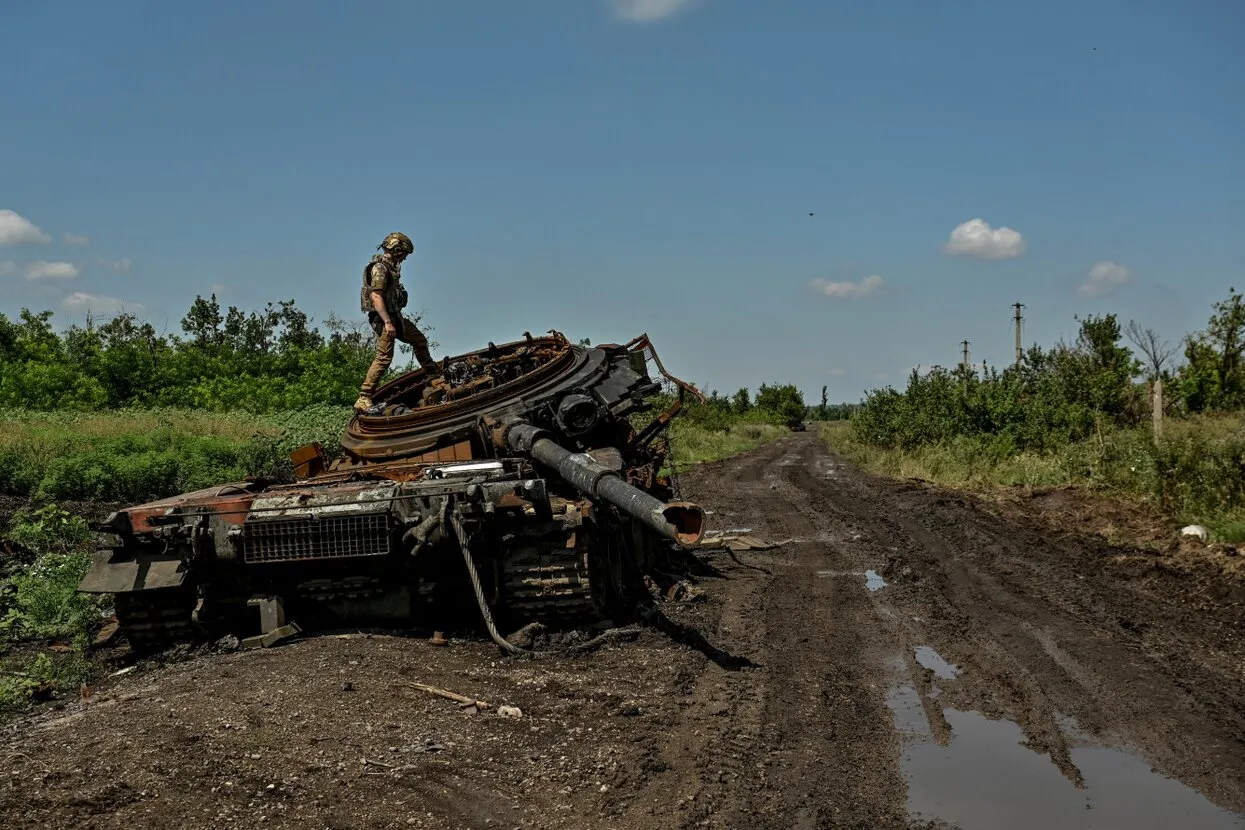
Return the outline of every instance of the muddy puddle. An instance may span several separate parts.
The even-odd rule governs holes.
[[[870,592],[874,592],[888,585],[882,577],[875,571],[871,569],[867,570],[862,573],[858,571],[845,571],[825,569],[816,571],[816,576],[820,578],[829,578],[845,576],[863,576],[865,581],[866,586]]]
[[[947,680],[954,679],[959,675],[959,669],[941,656],[930,646],[920,646],[915,649],[915,660],[923,667],[932,671],[938,678]]]
[[[915,821],[943,821],[961,830],[1049,830],[1054,827],[1063,830],[1167,830],[1174,827],[1183,830],[1245,830],[1245,817],[1222,810],[1193,789],[1153,771],[1143,758],[1112,748],[1085,744],[1071,748],[1071,757],[1086,785],[1080,789],[1059,771],[1048,754],[1035,752],[1022,745],[1026,738],[1017,723],[988,719],[977,712],[943,709],[952,734],[946,746],[940,745],[931,734],[919,694],[906,680],[892,687],[887,700],[904,744],[900,761],[908,788],[907,808]],[[932,648],[917,648],[917,661],[944,680],[951,680],[958,671]],[[1079,738],[1074,724],[1061,717],[1070,740]],[[892,670],[902,670],[902,661],[891,661]]]

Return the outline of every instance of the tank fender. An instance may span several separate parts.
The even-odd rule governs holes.
[[[78,590],[85,593],[122,593],[178,587],[183,585],[187,576],[182,559],[118,559],[117,554],[109,549],[93,552],[91,565],[78,586]]]

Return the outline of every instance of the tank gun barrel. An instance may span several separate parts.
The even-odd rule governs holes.
[[[704,526],[704,511],[700,506],[689,502],[663,502],[628,484],[616,471],[602,465],[585,454],[571,452],[548,437],[548,433],[524,421],[518,420],[506,425],[502,434],[502,445],[510,451],[524,454],[557,471],[559,475],[586,496],[608,502],[650,528],[684,546],[693,546],[701,539]]]

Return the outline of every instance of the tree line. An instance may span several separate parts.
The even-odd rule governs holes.
[[[357,397],[359,385],[374,354],[375,334],[366,323],[328,315],[320,329],[291,299],[269,304],[261,311],[244,312],[233,305],[224,310],[215,295],[197,297],[181,321],[179,333],[162,333],[132,313],[121,313],[102,321],[90,318],[59,333],[52,325],[53,312],[23,310],[15,321],[0,313],[0,409],[88,411],[129,408],[178,407],[214,412],[242,411],[273,413],[326,405],[350,406]],[[801,392],[792,384],[762,384],[754,400],[746,388],[727,398],[714,391],[704,403],[688,401],[686,419],[714,428],[742,419],[783,424],[804,418],[817,407],[806,407]],[[414,367],[412,355],[405,366],[396,360],[391,373]]]
[[[1178,417],[1202,413],[1233,412],[1245,407],[1245,300],[1231,287],[1227,298],[1215,303],[1205,329],[1186,335],[1177,347],[1132,320],[1123,327],[1115,314],[1092,315],[1080,320],[1077,340],[1048,348],[1032,345],[1017,363],[1004,368],[963,366],[948,368],[937,366],[925,373],[913,370],[904,392],[888,387],[869,392],[852,422],[855,435],[870,444],[908,449],[944,442],[959,436],[991,436],[1006,450],[1048,451],[1071,442],[1083,440],[1109,427],[1132,428],[1151,415],[1151,384],[1162,381],[1165,414]],[[1182,350],[1184,361],[1174,366],[1171,360]]]
[[[59,333],[52,327],[52,311],[34,313],[24,308],[15,321],[0,313],[0,407],[39,410],[87,410],[166,406],[216,411],[245,410],[260,412],[297,409],[324,404],[348,406],[353,402],[374,350],[375,335],[363,321],[347,321],[330,314],[322,332],[290,299],[247,313],[233,306],[223,310],[215,295],[205,299],[199,295],[180,322],[180,334],[164,334],[132,314],[120,313],[103,322],[90,318]]]

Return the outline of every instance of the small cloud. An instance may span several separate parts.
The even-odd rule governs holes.
[[[29,280],[54,279],[75,279],[79,274],[78,268],[74,264],[67,262],[55,262],[37,261],[27,265],[25,269],[25,278]]]
[[[666,18],[672,15],[682,8],[692,5],[696,0],[611,0],[616,16],[635,22],[651,22]]]
[[[99,263],[109,269],[117,273],[125,273],[129,271],[132,265],[132,260],[128,257],[123,257],[117,260],[99,259]]]
[[[84,246],[89,245],[90,239],[85,236],[66,232],[62,234],[62,240],[65,245],[76,246]]]
[[[230,289],[227,285],[218,282],[210,284],[210,294],[214,294],[218,296],[223,296],[229,293]]]
[[[127,311],[138,313],[144,311],[144,306],[136,303],[129,303],[118,298],[81,292],[75,292],[64,299],[61,304],[64,309],[76,312],[90,312],[108,314],[115,314],[121,311]]]
[[[1019,257],[1026,251],[1026,243],[1019,232],[1007,227],[993,228],[981,218],[973,218],[956,227],[942,247],[944,253],[954,256],[966,256],[989,260],[998,260]]]
[[[5,209],[0,209],[0,245],[47,244],[51,242],[51,236],[43,231],[27,219],[11,210]]]
[[[810,288],[814,291],[834,299],[859,299],[874,293],[880,288],[884,281],[880,275],[871,275],[858,282],[843,281],[833,282],[820,278],[816,278],[810,281]]]
[[[1095,264],[1088,272],[1084,281],[1078,288],[1078,294],[1087,297],[1099,297],[1110,293],[1119,286],[1128,282],[1131,277],[1131,272],[1127,267],[1108,261],[1104,261]]]
[[[836,377],[845,375],[846,371],[841,368],[833,368],[827,371],[827,375],[832,377]]]

